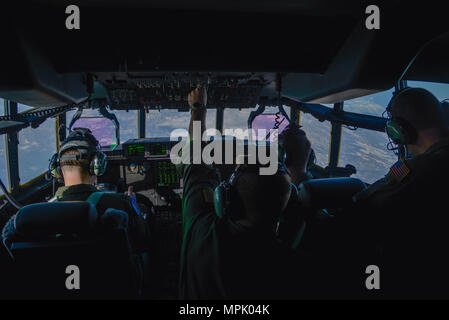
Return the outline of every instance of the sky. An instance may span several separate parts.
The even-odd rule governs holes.
[[[382,177],[387,173],[389,168],[396,160],[396,156],[385,148],[389,140],[384,133],[360,129],[353,131],[343,127],[339,166],[351,164],[356,166],[358,172],[355,176],[366,182],[371,183]],[[48,167],[48,161],[56,149],[55,140],[55,118],[50,118],[36,129],[27,128],[20,131],[19,136],[19,168],[22,184],[42,174]],[[175,110],[151,110],[146,116],[146,137],[168,137],[173,129],[188,129],[189,112],[179,112]],[[317,156],[317,165],[326,166],[328,161],[330,126],[329,122],[321,122],[307,114],[301,114],[301,124],[308,137]],[[345,102],[344,110],[352,112],[381,116],[392,95],[392,89],[380,93],[351,100]],[[121,142],[137,137],[137,111],[114,111],[120,123]],[[253,109],[226,109],[224,115],[224,128],[233,129],[237,128],[246,129],[248,116]],[[439,100],[449,98],[449,84],[437,84],[433,83],[409,81],[408,85],[414,87],[422,87],[434,93]],[[6,172],[6,163],[4,147],[4,135],[0,139],[0,177],[7,185]],[[209,109],[207,115],[207,127],[212,129],[215,125],[215,110]],[[98,110],[86,110],[82,116],[98,116]],[[19,105],[19,112],[31,109],[29,106]],[[0,115],[4,114],[3,101],[0,99]],[[276,113],[277,108],[267,108],[266,113]],[[68,114],[69,120],[75,112],[71,110]]]

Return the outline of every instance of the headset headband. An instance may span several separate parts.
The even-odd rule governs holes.
[[[62,178],[61,162],[67,161],[86,160],[88,161],[89,174],[99,176],[105,173],[107,165],[107,158],[105,154],[101,152],[99,143],[90,130],[86,128],[75,128],[61,144],[59,152],[54,154],[50,160],[49,165],[49,170],[54,177],[58,178]],[[77,150],[77,154],[66,154],[70,150]]]
[[[412,87],[404,87],[404,88],[397,90],[392,93],[393,95],[388,104],[386,109],[389,114],[391,115],[391,109],[392,105],[399,95],[406,91],[410,89],[412,89]]]
[[[88,128],[75,128],[69,135],[65,141],[62,144],[59,152],[61,160],[73,160],[88,159],[93,154],[98,151],[99,143]],[[69,150],[79,150],[79,155],[62,155]],[[76,158],[72,157],[75,156]]]
[[[245,172],[259,173],[260,168],[263,168],[263,165],[257,164],[243,164],[239,166],[238,166],[233,173],[229,179],[229,183],[231,186],[235,186],[236,182],[241,175]],[[278,161],[278,169],[276,173],[276,174],[281,173],[285,173],[289,175],[290,175],[289,171],[288,170],[283,163]]]

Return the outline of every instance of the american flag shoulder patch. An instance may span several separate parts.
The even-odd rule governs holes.
[[[401,182],[410,172],[409,168],[406,165],[402,159],[401,159],[393,165],[390,169],[390,172],[393,177],[399,182]]]

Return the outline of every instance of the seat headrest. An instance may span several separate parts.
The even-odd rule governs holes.
[[[20,209],[16,216],[15,223],[16,232],[23,237],[34,237],[47,236],[57,234],[82,234],[89,233],[94,227],[97,221],[98,214],[94,206],[87,202],[58,202],[54,203],[37,203],[26,206]]]
[[[356,193],[366,188],[366,185],[361,180],[354,178],[328,178],[326,179],[315,179],[306,181],[300,184],[298,196],[302,205],[312,208],[321,209],[343,208],[349,206],[353,203],[352,198]]]

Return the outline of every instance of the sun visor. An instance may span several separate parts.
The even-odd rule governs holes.
[[[7,55],[0,62],[0,97],[6,99],[27,105],[37,107],[61,106],[73,103],[80,103],[88,97],[87,88],[85,83],[84,74],[80,73],[64,74],[58,73],[52,65],[39,51],[38,47],[34,45],[29,41],[17,30],[13,30],[8,36],[8,47],[1,50]]]
[[[397,81],[413,55],[414,49],[407,48],[404,52],[390,57],[386,64],[382,54],[386,54],[381,41],[387,41],[384,34],[366,29],[363,20],[354,29],[324,74],[308,73],[290,73],[285,75],[282,80],[283,84],[282,92],[283,96],[300,102],[330,104],[336,103],[390,89]]]
[[[382,87],[376,88],[363,88],[360,83],[360,71],[363,67],[370,52],[376,33],[366,30],[363,24],[358,24],[327,70],[324,74],[310,74],[288,73],[283,79],[283,84],[282,93],[285,97],[302,102],[317,103],[335,103],[387,89]]]

